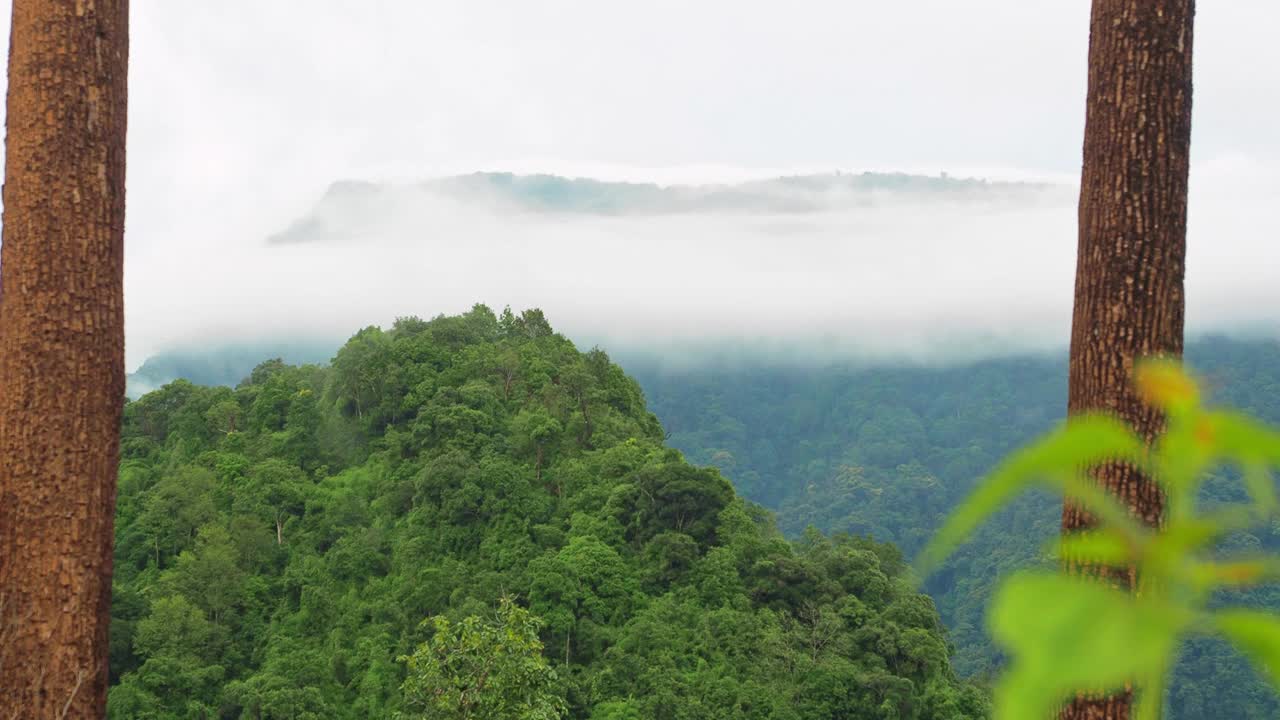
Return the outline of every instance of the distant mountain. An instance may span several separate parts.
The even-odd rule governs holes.
[[[553,213],[572,215],[661,215],[694,213],[797,214],[871,207],[886,202],[930,203],[953,202],[977,202],[1020,206],[1058,201],[1071,195],[1063,186],[1026,182],[994,182],[982,179],[888,173],[838,173],[788,176],[731,184],[681,185],[605,181],[545,174],[521,175],[511,173],[481,172],[435,179],[413,184],[386,184],[358,181],[334,182],[312,211],[267,241],[276,244],[352,239],[386,220],[424,211],[433,201],[506,212]]]
[[[267,359],[278,358],[289,364],[296,365],[327,363],[341,345],[342,340],[294,340],[234,344],[172,350],[149,357],[135,372],[128,375],[126,381],[126,397],[136,399],[177,379],[184,379],[198,385],[213,386],[234,386],[247,377],[254,367]]]

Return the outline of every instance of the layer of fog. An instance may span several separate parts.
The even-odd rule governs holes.
[[[939,361],[1063,347],[1068,335],[1076,242],[1074,196],[1069,187],[1027,203],[891,202],[805,213],[746,215],[705,213],[643,217],[521,213],[407,193],[403,201],[333,219],[348,233],[344,241],[267,246],[268,228],[228,218],[186,225],[181,242],[131,250],[126,271],[129,366],[167,348],[289,338],[342,338],[369,324],[387,325],[398,316],[463,312],[473,304],[542,308],[556,328],[578,341],[626,352],[638,349],[685,359],[720,345],[774,352],[799,360],[830,356]],[[1276,242],[1280,223],[1271,211],[1280,195],[1276,174],[1237,158],[1198,166],[1193,176],[1188,283],[1188,330],[1280,335],[1280,247]]]

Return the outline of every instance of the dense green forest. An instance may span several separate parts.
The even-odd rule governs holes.
[[[325,366],[262,362],[235,388],[176,381],[126,404],[118,508],[109,708],[111,718],[311,718],[442,717],[437,702],[467,673],[482,695],[514,687],[509,677],[538,678],[538,708],[578,718],[848,718],[957,720],[986,714],[985,692],[956,678],[947,659],[951,646],[931,598],[918,592],[902,555],[895,546],[845,533],[784,538],[769,512],[739,496],[719,470],[690,464],[669,445],[639,386],[601,351],[580,352],[536,311],[499,315],[479,305],[464,316],[398,320],[388,331],[371,326],[354,335]],[[431,658],[456,645],[474,665],[435,665]],[[508,662],[515,648],[540,648],[543,666]]]
[[[789,536],[798,537],[809,526],[891,542],[912,558],[951,510],[1000,459],[1065,416],[1066,364],[1063,356],[1002,359],[951,367],[870,367],[834,363],[803,368],[770,364],[698,365],[667,369],[640,359],[626,364],[640,382],[675,446],[694,464],[719,467],[746,497],[777,509],[780,525]],[[1058,530],[1060,500],[1041,494],[1022,497],[987,526],[925,584],[951,631],[956,671],[966,677],[988,677],[1003,661],[985,632],[985,608],[997,580],[1014,569],[1043,561],[1045,544]],[[1169,697],[1169,719],[1280,718],[1280,702],[1244,660],[1219,643],[1194,640],[1184,650]],[[1189,344],[1186,361],[1205,381],[1213,400],[1274,423],[1280,422],[1280,345],[1272,341],[1247,342],[1213,336]],[[1235,536],[1222,551],[1280,550],[1279,524],[1268,533]],[[1208,483],[1202,502],[1241,501],[1241,491],[1224,476]],[[1280,597],[1273,588],[1260,588],[1234,599],[1238,603],[1280,609]]]
[[[745,498],[775,510],[780,528],[793,540],[802,540],[807,526],[893,543],[910,559],[949,511],[1000,458],[1062,418],[1065,410],[1066,359],[1058,355],[1016,357],[957,365],[884,367],[833,361],[799,368],[794,362],[745,361],[663,364],[651,355],[620,355],[668,434],[667,445],[680,449],[693,465],[717,467]],[[1003,660],[985,632],[985,607],[996,580],[1011,571],[1042,560],[1042,543],[1057,530],[1059,506],[1057,498],[1028,495],[1003,512],[925,584],[948,628],[956,673],[983,681],[997,670]],[[1171,720],[1194,720],[1223,717],[1266,718],[1280,717],[1280,703],[1243,660],[1221,644],[1196,640],[1186,646],[1169,699]],[[1280,422],[1280,345],[1272,341],[1243,341],[1214,336],[1189,343],[1187,357],[1216,400],[1271,422]],[[333,353],[318,342],[167,354],[148,361],[134,378],[141,385],[183,376],[207,384],[230,383],[253,367],[250,359],[280,353],[299,361],[322,362]],[[1280,550],[1280,526],[1275,534],[1234,537],[1234,547]],[[1280,609],[1273,589],[1258,589],[1238,599],[1246,603]],[[1227,482],[1214,482],[1207,489],[1207,502],[1240,499]]]

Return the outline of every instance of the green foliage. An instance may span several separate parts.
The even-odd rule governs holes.
[[[537,633],[541,622],[507,596],[500,600],[496,619],[491,621],[472,615],[455,625],[443,616],[423,621],[433,629],[432,637],[411,654],[397,659],[407,664],[408,675],[401,687],[407,709],[400,717],[427,718],[455,718],[463,720],[559,720],[568,710],[560,694],[556,674],[542,655],[543,645]]]
[[[713,360],[657,368],[642,356],[621,359],[643,386],[650,405],[671,434],[670,442],[696,464],[716,465],[744,496],[778,510],[778,525],[790,537],[799,538],[810,525],[826,532],[847,532],[892,542],[907,555],[917,555],[979,481],[1016,450],[1053,428],[1065,416],[1066,354],[1018,357],[942,365],[873,364],[833,361],[811,365],[740,355],[720,365]],[[942,562],[924,584],[948,627],[957,673],[983,682],[1007,665],[1007,656],[986,631],[985,618],[998,582],[1021,569],[1053,566],[1044,545],[1059,535],[1061,502],[1048,490],[1033,489],[1015,497]],[[1182,643],[1170,686],[1167,716],[1170,720],[1217,720],[1224,717],[1263,720],[1280,717],[1280,700],[1243,657],[1222,639],[1192,634]],[[1209,337],[1187,342],[1186,361],[1201,374],[1214,403],[1232,407],[1270,423],[1280,423],[1280,342]],[[1280,522],[1234,532],[1219,539],[1216,552],[1225,557],[1243,552],[1280,553]],[[924,427],[924,438],[914,437],[908,461],[881,451],[873,443],[891,435],[866,428],[909,412]],[[1206,513],[1249,498],[1238,471],[1225,468],[1210,473],[1197,498]],[[1213,604],[1280,610],[1280,586],[1237,587],[1216,593]]]
[[[922,553],[917,565],[923,573],[931,572],[947,553],[983,521],[1034,481],[1039,481],[1057,490],[1078,494],[1087,500],[1091,509],[1120,530],[1135,532],[1125,514],[1111,499],[1078,476],[1078,469],[1106,462],[1141,462],[1142,444],[1123,424],[1105,416],[1084,416],[1075,419],[1014,454],[981,483],[972,496],[960,505]]]
[[[1015,660],[996,691],[996,718],[1049,718],[1062,699],[1077,690],[1116,690],[1132,679],[1157,677],[1167,671],[1180,633],[1187,629],[1192,616],[1186,610],[1155,598],[1132,599],[1128,593],[1067,576],[1027,571],[1010,577],[997,591],[991,614],[992,631],[998,641],[1012,652]]]
[[[1280,578],[1280,557],[1257,555],[1225,562],[1212,556],[1213,542],[1228,533],[1271,522],[1277,504],[1270,471],[1280,464],[1280,434],[1238,414],[1202,408],[1197,386],[1173,364],[1151,361],[1138,370],[1137,385],[1144,398],[1165,413],[1167,428],[1148,453],[1139,439],[1114,422],[1099,418],[1077,418],[1015,455],[993,473],[957,511],[922,556],[922,566],[933,567],[968,533],[1015,493],[1034,484],[1048,485],[1088,509],[1100,525],[1056,544],[1067,568],[1055,574],[1024,570],[1001,584],[991,611],[992,634],[1014,656],[1010,668],[996,689],[996,718],[1022,719],[1048,716],[1073,691],[1108,692],[1135,685],[1140,689],[1137,718],[1159,718],[1166,678],[1184,634],[1220,634],[1240,647],[1280,686],[1280,616],[1248,610],[1221,610],[1209,606],[1214,591]],[[1081,474],[1083,469],[1114,462],[1130,464],[1160,484],[1167,500],[1164,526],[1156,530],[1137,525],[1113,499]],[[1249,500],[1199,513],[1196,501],[1209,471],[1225,463],[1240,469]],[[1101,567],[1138,577],[1133,593],[1079,577],[1079,567]]]
[[[766,511],[740,498],[718,470],[693,466],[669,446],[638,385],[600,351],[580,352],[536,311],[497,314],[479,305],[461,317],[401,318],[389,329],[365,328],[322,367],[262,362],[234,390],[175,382],[126,405],[118,504],[110,718],[284,720],[438,716],[466,705],[473,714],[519,696],[551,718],[726,718],[950,720],[984,717],[988,701],[980,690],[956,678],[947,661],[948,642],[932,602],[918,593],[896,549],[846,533],[787,542]],[[470,696],[485,668],[501,668],[503,682]],[[493,619],[494,602],[510,597]]]

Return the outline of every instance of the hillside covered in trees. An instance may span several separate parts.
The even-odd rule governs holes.
[[[127,404],[122,444],[112,624],[110,718],[293,718],[438,717],[416,701],[443,670],[399,660],[456,626],[477,630],[496,617],[513,618],[509,598],[538,625],[550,692],[574,718],[836,718],[954,720],[984,716],[986,696],[951,672],[947,635],[930,598],[916,592],[898,548],[849,534],[784,539],[767,511],[737,495],[720,471],[690,464],[670,446],[638,385],[600,351],[580,352],[535,310],[517,316],[478,306],[464,316],[399,320],[387,331],[371,326],[353,336],[326,367],[263,362],[237,387],[201,387],[179,380]],[[487,669],[470,679],[484,687]]]
[[[662,367],[643,361],[628,363],[676,446],[695,464],[719,467],[746,497],[776,509],[784,533],[799,538],[810,525],[827,532],[845,532],[895,544],[908,559],[915,556],[950,512],[1001,459],[1065,417],[1066,357],[1029,356],[944,367],[873,367],[836,363],[805,368],[767,363]],[[938,605],[957,651],[953,660],[958,673],[966,677],[991,676],[1004,660],[990,641],[985,620],[988,601],[998,579],[1017,569],[1046,560],[1046,545],[1059,531],[1061,498],[1035,494],[1022,497],[982,530],[923,585]],[[1280,702],[1244,659],[1220,644],[1195,639],[1185,649],[1168,699],[1170,720],[1211,720],[1217,718],[1271,718],[1280,716]],[[1280,422],[1280,342],[1209,337],[1188,344],[1187,364],[1204,379],[1212,400],[1272,423]],[[1268,533],[1237,535],[1222,552],[1280,551],[1280,527]],[[1211,479],[1201,500],[1205,505],[1242,500],[1242,490],[1227,475]],[[1280,609],[1276,588],[1263,587],[1233,599],[1239,604]]]
[[[802,541],[806,527],[889,542],[910,560],[958,501],[1002,457],[1064,417],[1065,357],[1034,355],[937,366],[885,366],[833,361],[804,367],[790,361],[752,360],[749,354],[732,360],[663,364],[653,356],[633,353],[615,357],[637,381],[674,446],[694,465],[717,467],[743,497],[773,510],[785,536]],[[988,678],[1004,661],[989,639],[985,620],[986,605],[997,579],[1015,569],[1042,561],[1042,544],[1057,532],[1060,505],[1057,497],[1027,496],[1005,511],[924,584],[949,630],[953,666],[960,677]],[[1186,649],[1170,699],[1170,718],[1188,720],[1222,717],[1271,718],[1280,712],[1280,704],[1244,660],[1218,644],[1196,641]],[[1215,400],[1271,422],[1280,421],[1280,347],[1276,342],[1209,337],[1188,344],[1188,362],[1204,379]],[[249,373],[255,359],[281,354],[296,361],[324,362],[333,352],[321,343],[286,343],[165,354],[147,362],[133,378],[135,383],[158,382],[181,376],[206,384],[228,383]],[[1234,547],[1280,550],[1280,534],[1234,538]],[[1277,608],[1280,602],[1269,589],[1258,589],[1244,598],[1249,604]],[[1225,481],[1210,484],[1208,501],[1238,499]]]

